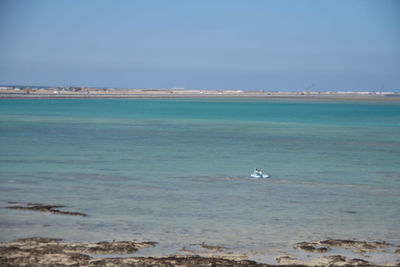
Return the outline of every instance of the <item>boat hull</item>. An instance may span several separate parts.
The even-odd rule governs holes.
[[[265,178],[263,179],[268,178],[271,177],[267,174],[260,175],[252,174],[251,173],[251,177],[254,178]]]

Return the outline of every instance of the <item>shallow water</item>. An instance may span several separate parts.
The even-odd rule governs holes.
[[[27,236],[59,237],[71,241],[92,241],[117,239],[158,241],[159,245],[150,252],[156,254],[171,253],[191,244],[205,243],[227,247],[235,251],[277,254],[288,251],[295,242],[332,238],[380,240],[400,245],[400,104],[395,102],[357,102],[253,100],[133,100],[64,100],[35,99],[7,100],[1,99],[0,107],[0,239],[4,241]],[[86,218],[4,209],[8,201],[49,203],[66,205],[66,210],[88,213]],[[272,175],[270,179],[253,179],[249,176],[255,166]]]

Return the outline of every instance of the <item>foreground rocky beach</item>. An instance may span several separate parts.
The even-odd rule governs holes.
[[[221,252],[224,248],[200,244],[204,251],[197,254],[195,251],[185,250],[190,254],[184,255],[174,255],[163,257],[135,257],[133,254],[139,250],[156,246],[156,242],[109,241],[94,243],[71,243],[64,242],[60,239],[33,237],[6,242],[0,245],[0,265],[3,266],[378,266],[378,265],[362,259],[355,258],[351,259],[341,255],[321,256],[309,261],[305,261],[297,259],[289,255],[283,256],[276,259],[278,265],[271,265],[259,263],[251,260],[238,259],[234,259],[227,254],[223,256],[214,253]],[[325,240],[317,242],[304,242],[296,244],[295,247],[309,252],[324,253],[335,247],[348,248],[353,249],[361,253],[365,253],[378,250],[392,246],[384,242],[370,242],[347,240]],[[387,263],[380,266],[400,266],[400,260],[396,262]],[[203,256],[198,254],[205,253],[207,250],[210,256]],[[398,249],[394,252],[399,254],[400,250]]]
[[[61,239],[45,237],[30,237],[6,242],[0,244],[0,266],[400,266],[400,247],[383,241],[336,240],[332,239],[292,244],[295,253],[284,253],[273,260],[274,264],[266,264],[254,260],[255,253],[242,253],[234,252],[227,248],[204,243],[198,244],[192,244],[188,247],[184,247],[174,254],[157,257],[148,256],[140,257],[134,254],[140,250],[157,247],[157,242],[151,241],[146,242],[126,241],[74,242],[65,242]],[[71,216],[86,217],[87,214],[74,211],[65,211],[63,205],[36,203],[8,202],[6,209],[49,213],[58,216]]]

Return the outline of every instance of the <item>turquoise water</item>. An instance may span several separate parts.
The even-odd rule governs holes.
[[[0,107],[0,239],[4,241],[29,236],[59,237],[71,241],[92,241],[119,239],[160,241],[154,253],[171,253],[189,245],[203,242],[224,246],[236,251],[278,254],[290,248],[294,242],[333,238],[380,240],[400,244],[400,102],[349,102],[282,100],[105,100],[33,99],[7,100],[1,99]],[[4,209],[8,201],[49,203],[67,205],[66,210],[88,213],[87,218]],[[255,167],[262,169],[272,177],[266,180],[251,179],[249,175]]]

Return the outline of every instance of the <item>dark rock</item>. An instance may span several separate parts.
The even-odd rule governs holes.
[[[367,261],[362,259],[358,259],[357,258],[353,259],[348,260],[348,262],[347,263],[351,265],[361,265],[366,266],[364,265],[369,265],[371,264]]]
[[[355,214],[358,212],[351,210],[349,210],[344,212],[351,214]]]
[[[346,257],[339,255],[332,255],[334,256],[330,256],[324,257],[330,259],[332,263],[346,262]]]
[[[324,245],[337,247],[344,246],[352,246],[358,241],[348,240],[324,240],[319,242]]]
[[[8,244],[13,243],[22,243],[26,244],[39,243],[44,243],[57,242],[61,242],[62,240],[63,239],[51,238],[36,237],[32,237],[30,238],[25,238],[19,239],[12,241],[8,242]]]
[[[391,246],[391,244],[384,242],[369,242],[365,241],[347,240],[325,240],[318,242],[322,245],[324,245],[330,247],[352,248],[357,252],[363,252],[361,253],[376,251],[377,249]]]
[[[67,246],[67,250],[76,251],[92,254],[132,254],[140,249],[148,247],[153,247],[158,243],[154,242],[141,242],[119,241],[111,241],[113,242],[105,241],[95,243],[73,243]]]
[[[64,215],[77,216],[81,216],[86,217],[87,215],[83,213],[78,212],[62,211],[56,208],[62,208],[66,206],[58,205],[54,205],[38,203],[27,203],[27,205],[25,206],[7,206],[5,207],[9,209],[22,210],[28,210],[33,211],[46,212],[54,214]]]
[[[290,256],[283,256],[279,257],[275,259],[278,264],[282,262],[284,262],[289,260],[293,261],[291,260],[296,260],[296,259]]]
[[[311,242],[301,242],[296,244],[295,244],[294,248],[303,250],[303,251],[320,253],[324,253],[329,251],[331,249],[327,247],[322,247],[317,244],[319,243]]]
[[[236,261],[227,259],[210,257],[192,256],[170,256],[172,257],[155,258],[151,257],[143,258],[123,258],[103,259],[91,262],[91,266],[145,266],[161,266],[165,267],[182,266],[197,266],[201,267],[220,266],[233,266],[242,267],[247,266],[266,267],[271,266],[266,264],[260,264],[256,262],[247,260],[240,261]]]
[[[211,251],[221,252],[227,249],[227,248],[220,246],[209,245],[204,243],[203,243],[196,245],[195,243],[194,246],[199,246],[203,248],[204,249]]]

